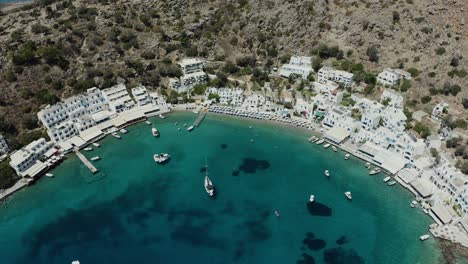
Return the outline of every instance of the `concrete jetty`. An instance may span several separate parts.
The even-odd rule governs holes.
[[[93,174],[99,171],[97,169],[79,150],[75,150],[75,152],[78,157],[90,170]]]
[[[193,125],[197,127],[199,126],[199,125],[203,120],[207,114],[209,112],[205,111],[200,111],[200,112],[197,119],[196,120]]]

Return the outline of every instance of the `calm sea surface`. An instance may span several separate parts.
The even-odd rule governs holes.
[[[200,127],[188,132],[183,128],[178,132],[175,122],[191,124],[197,117],[192,113],[179,113],[168,116],[166,120],[152,119],[162,134],[160,138],[151,137],[150,126],[143,123],[130,127],[120,141],[110,136],[101,141],[101,148],[83,153],[89,157],[99,155],[103,159],[95,163],[101,173],[94,176],[72,155],[60,166],[53,171],[55,178],[44,177],[33,187],[19,192],[4,206],[0,207],[0,263],[69,263],[76,258],[83,263],[343,263],[422,263],[426,264],[437,263],[440,253],[432,238],[424,242],[419,242],[419,236],[427,232],[430,219],[419,209],[410,209],[411,195],[399,186],[388,187],[382,181],[383,175],[370,177],[362,162],[352,158],[346,161],[343,153],[307,143],[305,132],[282,126],[220,116],[209,115]],[[210,176],[218,191],[216,199],[209,199],[203,187],[205,158],[208,162]],[[157,165],[151,157],[156,152],[166,152],[172,154],[172,159],[167,165]],[[315,194],[316,202],[313,207],[307,204],[311,193]],[[354,199],[348,202],[343,193],[350,190]],[[322,172],[327,168],[332,176],[328,180]],[[280,212],[280,217],[275,217],[274,210]]]

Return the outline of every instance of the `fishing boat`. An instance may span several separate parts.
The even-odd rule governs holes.
[[[329,143],[324,144],[323,146],[325,149],[330,147],[332,145]]]
[[[46,173],[45,176],[50,177],[54,177],[54,174],[50,173]]]
[[[311,203],[315,201],[315,196],[312,194],[311,193],[309,200]]]
[[[386,177],[382,180],[386,183],[392,178],[389,176]]]
[[[417,204],[417,201],[415,200],[413,200],[410,205],[411,208],[415,208]]]
[[[346,197],[350,200],[352,200],[352,196],[351,192],[348,191],[344,193]]]
[[[369,174],[370,175],[376,175],[377,174],[382,170],[378,167],[376,167],[376,168],[370,171]]]
[[[370,162],[367,162],[366,165],[365,165],[368,170],[372,167],[371,166]]]
[[[346,160],[348,160],[350,158],[350,154],[346,154],[344,158]]]
[[[152,131],[152,135],[155,137],[159,137],[159,132],[154,126],[151,131]]]
[[[152,123],[148,120],[144,122],[148,125],[151,125]]]
[[[193,130],[194,126],[191,126],[187,128],[187,132],[188,130],[189,132]]]
[[[215,188],[208,175],[208,164],[206,164],[205,168],[205,172],[204,187],[207,193],[210,197],[213,197],[215,194]]]
[[[87,147],[83,149],[86,151],[91,151],[94,149],[91,147]]]
[[[307,141],[311,142],[311,143],[316,141],[316,136],[313,136],[307,139],[309,140]]]
[[[389,186],[392,186],[396,184],[396,181],[392,181],[394,180],[390,181],[386,184]]]
[[[154,161],[160,164],[164,163],[170,159],[170,155],[166,153],[163,153],[159,154],[154,154],[153,159],[154,157]]]
[[[324,143],[325,140],[323,139],[318,139],[320,140],[316,141],[316,144],[319,145],[323,143]]]
[[[112,136],[118,139],[121,139],[121,136],[119,135],[115,132],[114,133],[113,131]]]
[[[332,146],[332,150],[335,152],[337,152],[338,149],[334,146]]]
[[[420,240],[422,241],[427,240],[430,236],[427,234],[420,236]]]
[[[100,147],[100,144],[96,143],[92,143],[93,146],[96,147]]]
[[[328,178],[330,175],[329,171],[327,170],[325,170],[324,173]]]
[[[163,119],[167,118],[162,114],[161,114],[158,116],[162,119]]]
[[[101,159],[99,156],[94,156],[96,157],[93,157],[89,160],[93,161],[97,161]]]
[[[128,133],[129,132],[125,129],[120,129],[120,132],[124,134]]]

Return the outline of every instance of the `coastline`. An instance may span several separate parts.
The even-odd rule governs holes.
[[[31,4],[35,2],[32,0],[27,0],[23,1],[17,0],[18,1],[6,2],[0,2],[0,10],[4,12],[10,12],[22,7],[28,4]]]

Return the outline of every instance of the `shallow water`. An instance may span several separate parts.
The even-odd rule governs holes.
[[[335,152],[307,142],[305,131],[266,123],[220,116],[208,115],[200,127],[188,133],[181,125],[185,123],[190,124],[197,118],[194,113],[176,113],[163,120],[153,119],[161,134],[160,138],[151,137],[150,126],[143,123],[130,127],[120,141],[110,136],[101,141],[101,147],[91,152],[83,152],[88,158],[99,154],[103,159],[95,163],[100,172],[94,176],[73,155],[53,171],[55,178],[44,177],[37,184],[14,195],[5,207],[0,208],[0,258],[3,263],[25,263],[33,260],[37,263],[68,263],[78,258],[83,263],[372,263],[436,263],[440,254],[433,239],[421,243],[417,237],[427,232],[430,219],[419,210],[410,208],[411,194],[398,186],[388,187],[382,181],[383,175],[369,177],[362,162],[352,158],[346,161],[342,152]],[[217,197],[211,200],[202,188],[205,162],[209,165],[208,171],[217,191]],[[166,152],[172,155],[170,162],[164,165],[155,164],[151,156],[156,152]],[[353,200],[349,202],[343,194],[348,190],[353,193]],[[316,204],[307,205],[311,193],[315,194]],[[322,172],[329,169],[332,177],[326,178]],[[280,217],[275,217],[274,210],[279,211]],[[176,121],[182,129],[177,132]]]

